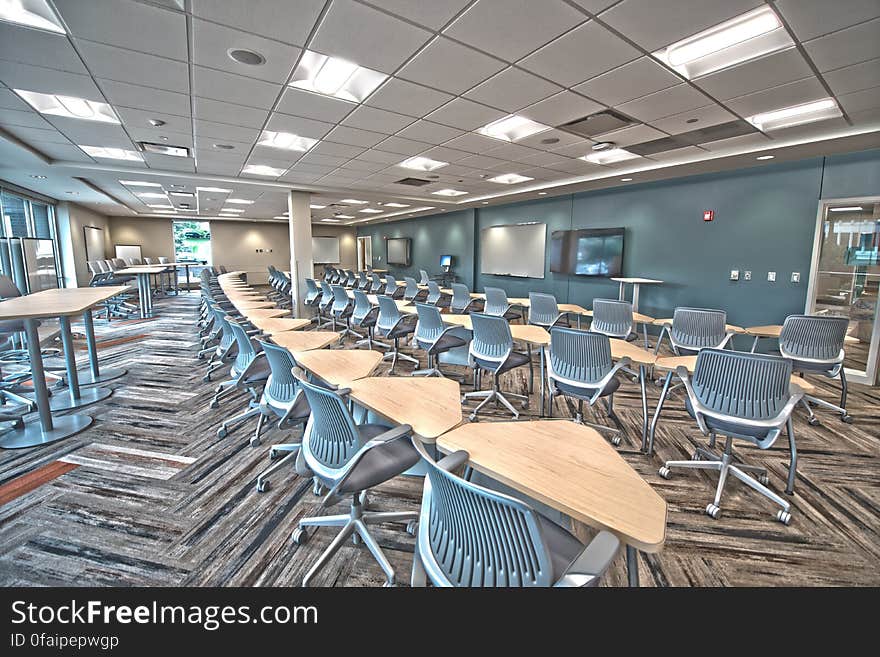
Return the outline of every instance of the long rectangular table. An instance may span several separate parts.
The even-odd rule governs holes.
[[[131,275],[136,276],[138,285],[139,303],[139,314],[142,319],[152,316],[152,296],[150,276],[160,274],[166,271],[166,265],[157,265],[155,266],[136,266],[118,270],[113,273],[117,275]]]

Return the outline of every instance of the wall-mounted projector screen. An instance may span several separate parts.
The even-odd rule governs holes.
[[[486,274],[538,278],[544,278],[545,260],[546,223],[494,226],[482,229],[480,239],[481,273]]]
[[[388,264],[392,264],[409,267],[411,263],[410,258],[410,238],[389,238],[386,242],[386,248],[387,252],[386,259]]]
[[[312,237],[313,262],[317,264],[337,264],[341,262],[339,240],[335,237]]]

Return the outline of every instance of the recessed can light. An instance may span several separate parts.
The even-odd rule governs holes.
[[[266,60],[264,56],[257,52],[246,49],[238,49],[235,48],[227,50],[227,55],[234,61],[241,64],[252,66],[256,66],[264,64]]]
[[[547,192],[541,191],[543,192],[539,192],[539,195],[547,195]]]
[[[691,118],[686,120],[686,123],[690,124],[698,122],[700,120],[697,118]]]
[[[594,151],[599,151],[613,149],[615,145],[614,142],[599,142],[592,145],[591,149]]]
[[[147,121],[151,126],[156,127],[164,126],[167,123],[163,120],[157,119],[151,119]]]

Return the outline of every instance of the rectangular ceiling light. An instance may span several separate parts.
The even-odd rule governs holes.
[[[652,55],[691,80],[750,60],[793,47],[794,43],[774,11],[768,6],[763,6],[670,45]]]
[[[371,208],[365,208],[359,211],[360,213],[375,214],[380,214],[384,212],[385,211],[377,209]]]
[[[62,34],[66,33],[65,29],[46,1],[47,0],[1,0],[0,5],[0,20],[28,27]]]
[[[820,100],[746,117],[747,121],[762,131],[771,131],[817,121],[838,117],[842,114],[835,100],[830,98]]]
[[[479,133],[493,138],[505,141],[513,142],[544,131],[551,129],[550,126],[547,126],[518,115],[510,115],[486,125],[478,130]]]
[[[283,174],[286,170],[265,165],[249,164],[243,168],[242,173],[261,176],[272,177],[277,177]]]
[[[254,203],[254,201],[245,199],[235,198],[229,198],[224,202],[231,204],[246,205],[250,205]]]
[[[230,189],[215,187],[200,187],[200,186],[196,188],[198,192],[215,193],[230,193],[233,191]]]
[[[407,159],[399,164],[398,166],[409,169],[424,171],[432,171],[447,166],[447,162],[435,160],[422,156],[416,156]]]
[[[403,204],[395,202],[389,202],[384,204],[385,207],[400,208],[402,208],[411,207],[407,204]]]
[[[338,219],[354,219],[355,217],[351,215],[339,214],[334,216]]]
[[[466,195],[468,192],[447,188],[448,189],[443,189],[432,192],[432,194],[436,195],[452,197]]]
[[[194,198],[195,195],[191,192],[179,192],[173,191],[168,193],[172,196],[188,198]]]
[[[47,94],[16,89],[15,93],[19,96],[39,113],[77,119],[116,124],[120,124],[119,120],[111,106],[106,103],[70,96]],[[0,2],[1,7],[4,2]]]
[[[326,208],[326,205],[312,204],[310,204],[310,208],[313,209],[322,209]]]
[[[80,149],[90,156],[95,158],[114,159],[133,161],[144,161],[139,152],[118,148],[78,145]]]
[[[300,136],[292,133],[264,130],[256,145],[301,152],[305,152],[311,149],[319,140]]]
[[[166,204],[148,204],[148,207],[156,209],[174,209],[172,205]]]
[[[290,86],[319,94],[353,102],[360,103],[376,89],[388,76],[382,73],[365,68],[343,59],[305,50],[290,82]]]
[[[326,218],[321,220],[322,222],[335,223],[339,223],[341,220],[337,218]]]
[[[137,181],[123,180],[119,180],[120,183],[126,186],[133,187],[161,187],[162,185],[158,183],[145,181]]]
[[[136,195],[142,198],[157,198],[166,199],[166,193],[155,192],[143,192]]]
[[[147,142],[138,142],[142,150],[147,153],[178,157],[189,157],[190,153],[188,148],[181,146],[176,146],[172,145]]]
[[[609,150],[596,151],[580,158],[578,158],[594,164],[605,165],[633,159],[641,157],[640,156],[620,148],[607,149]]]
[[[863,211],[863,206],[847,206],[845,207],[838,207],[830,208],[830,212],[852,212]]]
[[[514,184],[534,180],[534,178],[524,176],[514,173],[504,174],[488,179],[489,182],[504,184]]]
[[[355,199],[342,199],[340,203],[351,204],[360,205],[369,203],[367,201]]]

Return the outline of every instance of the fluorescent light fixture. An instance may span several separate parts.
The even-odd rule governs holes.
[[[769,6],[762,6],[675,43],[652,54],[658,59],[688,78],[692,79],[734,66],[769,54],[793,47],[794,43],[784,28],[778,16]]]
[[[633,178],[627,177],[619,179],[623,182],[629,182],[633,180]]]
[[[312,204],[310,204],[310,208],[313,209],[322,209],[326,208],[326,205]]]
[[[409,169],[424,171],[432,171],[447,166],[447,162],[435,160],[422,156],[416,156],[407,159],[399,164],[398,166]]]
[[[319,140],[300,136],[292,133],[264,130],[257,145],[281,149],[303,152],[310,150]]]
[[[623,161],[640,157],[640,156],[620,148],[614,148],[606,150],[593,152],[578,159],[580,159],[595,164],[604,165]]]
[[[194,198],[195,195],[191,192],[183,192],[173,191],[168,193],[172,196],[188,198]]]
[[[265,165],[251,164],[245,166],[242,171],[242,173],[261,176],[272,177],[277,177],[283,174],[286,170]]]
[[[171,205],[167,204],[148,204],[148,207],[156,209],[173,209],[175,208]]]
[[[275,216],[274,219],[279,220],[285,220],[288,218],[285,216]]]
[[[351,215],[350,215],[339,214],[334,216],[338,219],[354,219],[355,217]]]
[[[234,213],[243,213],[244,211],[243,209],[235,208],[224,208],[226,207],[220,209],[221,212]]]
[[[167,195],[163,192],[161,193],[159,192],[145,192],[141,193],[137,193],[137,196],[144,198],[158,198],[165,199]]]
[[[250,205],[254,203],[254,201],[245,199],[235,198],[229,198],[224,202],[231,204],[246,205]]]
[[[69,118],[88,120],[116,124],[121,123],[110,105],[102,102],[94,101],[71,96],[48,94],[15,89],[15,93],[17,94],[34,109],[41,114],[54,115]],[[5,0],[0,0],[1,7]]]
[[[80,149],[90,156],[95,158],[114,159],[133,161],[143,161],[142,157],[138,152],[119,148],[79,145]]]
[[[447,188],[448,189],[443,189],[432,192],[435,195],[453,197],[457,196],[466,195],[468,192]]]
[[[63,34],[67,32],[45,0],[0,0],[0,20],[28,27]]]
[[[756,160],[763,161],[767,160],[774,159],[775,156],[771,155],[764,155],[756,157]]]
[[[829,98],[758,114],[745,119],[761,131],[771,131],[817,121],[838,117],[842,114],[834,99]]]
[[[400,208],[402,208],[411,207],[407,204],[403,204],[395,202],[389,202],[384,204],[385,207]]]
[[[342,203],[360,205],[366,204],[369,202],[367,201],[355,199],[343,199],[339,202]]]
[[[337,218],[326,218],[321,220],[322,222],[335,223],[339,223],[341,220]]]
[[[864,208],[861,206],[846,206],[844,207],[840,207],[830,208],[830,211],[835,212],[850,212],[863,211]]]
[[[536,122],[524,117],[517,115],[510,115],[490,123],[478,130],[480,134],[504,141],[514,142],[529,136],[535,134],[551,129],[550,127]]]
[[[307,50],[303,52],[299,65],[294,72],[290,86],[319,94],[357,103],[361,102],[389,77],[382,73],[365,68],[346,60]]]
[[[490,182],[501,184],[514,184],[534,180],[534,178],[524,176],[514,173],[507,174],[504,174],[487,179]]]
[[[217,193],[230,193],[233,191],[230,189],[215,187],[200,187],[200,186],[196,188],[198,192]]]
[[[123,180],[119,180],[120,183],[126,186],[133,187],[161,187],[162,185],[158,183],[145,181],[137,181]]]
[[[380,214],[384,212],[385,211],[377,209],[371,208],[366,208],[359,210],[360,213],[375,214]]]

